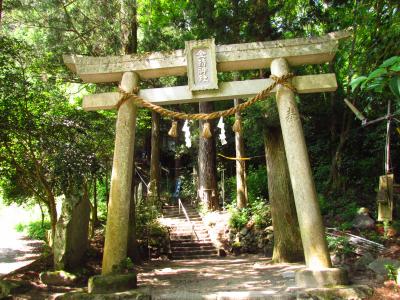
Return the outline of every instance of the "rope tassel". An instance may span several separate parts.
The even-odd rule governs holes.
[[[203,125],[203,129],[202,136],[204,138],[211,138],[212,136],[210,128],[210,124],[207,120]]]
[[[177,136],[177,121],[172,121],[172,124],[170,130],[168,131],[168,135],[174,138],[178,137]]]
[[[242,128],[241,121],[239,118],[236,118],[233,127],[232,125],[232,129],[233,131],[238,133],[241,132]]]

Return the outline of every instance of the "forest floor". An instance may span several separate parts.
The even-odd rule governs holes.
[[[205,295],[214,295],[218,292],[238,293],[242,298],[244,293],[258,295],[271,295],[289,292],[295,287],[294,274],[296,269],[304,266],[300,264],[272,264],[270,258],[261,255],[249,254],[243,254],[239,256],[229,256],[224,258],[174,261],[164,260],[153,260],[137,266],[139,289],[149,292],[155,298],[161,295],[178,296]],[[13,299],[53,299],[58,295],[71,291],[82,290],[86,289],[88,277],[100,273],[103,242],[103,238],[99,236],[93,240],[86,259],[86,264],[83,269],[77,271],[81,280],[74,286],[57,287],[44,285],[38,277],[41,272],[51,269],[52,261],[52,256],[44,256],[32,263],[5,276],[4,279],[21,280],[29,283],[29,289],[19,294],[13,295]],[[370,300],[391,300],[400,299],[400,294],[391,281],[383,283],[375,278],[372,272],[365,271],[363,272],[351,272],[350,276],[353,284],[363,284],[374,288],[375,292]],[[400,259],[400,253],[396,251],[392,258]]]
[[[300,264],[272,264],[270,259],[261,255],[245,254],[239,256],[211,259],[172,261],[164,260],[153,260],[136,267],[138,274],[138,285],[139,289],[151,294],[154,299],[162,295],[173,299],[175,295],[180,297],[184,296],[192,298],[199,295],[211,295],[222,292],[229,293],[237,293],[237,296],[252,295],[284,295],[295,289],[294,271],[304,266]],[[67,287],[46,286],[40,282],[39,277],[40,272],[51,269],[52,257],[48,256],[40,259],[31,264],[8,275],[5,279],[22,280],[30,282],[30,289],[18,295],[14,295],[12,299],[28,299],[32,300],[41,299],[54,299],[59,295],[70,291],[85,290],[87,278],[79,282],[75,286]],[[366,272],[359,274],[352,274],[353,284],[363,284],[375,288],[374,296],[368,300],[391,300],[400,299],[400,294],[394,287],[389,284],[384,285],[376,281],[371,273]],[[86,267],[91,268],[87,276],[99,273],[100,260],[92,260]]]

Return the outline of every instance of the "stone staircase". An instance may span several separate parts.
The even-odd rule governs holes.
[[[185,205],[186,210],[191,222],[190,225],[181,209],[180,213],[178,205],[169,205],[163,207],[163,217],[161,221],[164,225],[168,227],[170,232],[170,240],[172,259],[185,259],[208,258],[216,258],[218,253],[210,238],[206,227],[203,223],[201,218],[197,211],[189,205]],[[193,225],[194,232],[192,229]]]

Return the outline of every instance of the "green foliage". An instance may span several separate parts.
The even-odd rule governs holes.
[[[254,223],[254,225],[258,228],[266,228],[266,227],[271,225],[272,224],[272,220],[270,208],[270,205],[268,205],[263,201],[262,200],[257,202],[253,202],[250,209],[251,209],[251,219]]]
[[[357,213],[359,207],[355,201],[353,200],[351,196],[343,197],[339,197],[328,199],[321,194],[318,196],[321,213],[329,218],[333,218],[332,225],[337,226],[342,230],[346,230],[351,229],[353,221]]]
[[[366,90],[367,91],[371,90],[378,93],[382,93],[388,86],[392,93],[396,98],[400,99],[400,56],[393,56],[382,63],[378,68],[374,70],[367,76],[360,76],[353,79],[350,83],[353,93],[357,87],[360,86],[362,90]]]
[[[385,264],[384,266],[387,272],[388,279],[391,280],[396,281],[397,275],[397,268],[390,264]]]
[[[29,238],[34,239],[42,240],[46,241],[47,239],[47,231],[50,230],[51,226],[49,221],[45,220],[44,222],[40,221],[33,221],[29,223],[26,224],[18,223],[15,228],[18,232],[24,232]]]
[[[250,214],[249,209],[245,208],[241,209],[239,209],[234,206],[229,206],[228,209],[230,216],[229,223],[229,227],[239,230],[245,226],[248,223]]]
[[[353,252],[355,248],[354,247],[354,246],[350,244],[349,239],[345,236],[327,236],[328,249],[332,252],[333,252],[339,255],[347,255]]]
[[[258,203],[263,201],[265,202],[268,197],[268,192],[267,187],[268,187],[266,166],[260,165],[256,168],[250,168],[247,173],[247,180],[248,200],[250,204],[254,203]],[[226,179],[226,192],[232,202],[236,201],[236,176],[233,176]]]
[[[112,268],[112,273],[115,274],[122,274],[135,271],[134,270],[134,265],[132,261],[129,257],[127,257],[121,261],[118,265],[114,265]]]
[[[230,215],[229,222],[229,227],[239,230],[246,226],[249,222],[255,226],[260,229],[264,228],[272,224],[271,212],[270,211],[270,206],[266,204],[263,200],[258,200],[260,201],[255,201],[245,208],[240,209],[233,205],[228,205],[228,211]]]

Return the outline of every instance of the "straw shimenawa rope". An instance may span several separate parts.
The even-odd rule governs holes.
[[[229,116],[241,111],[247,108],[256,102],[262,100],[266,98],[279,83],[295,92],[297,91],[295,89],[289,81],[294,75],[293,73],[289,73],[280,77],[274,75],[270,75],[270,77],[273,81],[273,83],[265,89],[260,92],[255,96],[251,99],[238,105],[226,110],[218,111],[210,113],[202,113],[190,114],[182,112],[178,112],[170,110],[147,101],[137,95],[138,93],[138,88],[136,88],[130,93],[125,91],[120,88],[120,92],[122,96],[120,100],[116,105],[118,109],[125,101],[129,100],[133,100],[135,104],[136,104],[156,112],[163,116],[173,119],[196,120],[210,120]]]

